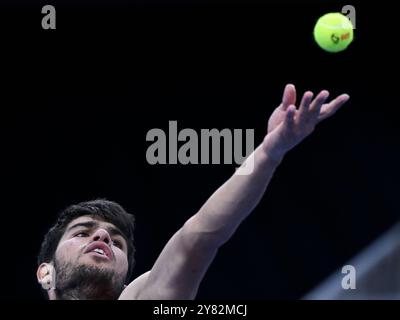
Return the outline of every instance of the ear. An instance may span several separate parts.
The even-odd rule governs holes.
[[[37,274],[37,278],[43,289],[48,290],[55,289],[56,286],[55,281],[55,270],[53,265],[49,263],[43,263],[38,267]]]

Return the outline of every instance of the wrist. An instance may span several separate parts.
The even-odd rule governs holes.
[[[262,149],[267,159],[275,162],[280,163],[284,157],[287,151],[278,144],[277,143],[273,143],[267,136],[264,140],[262,145]]]
[[[286,154],[280,151],[278,151],[272,150],[267,153],[266,154],[268,161],[275,162],[273,163],[279,164],[283,159],[285,155]]]

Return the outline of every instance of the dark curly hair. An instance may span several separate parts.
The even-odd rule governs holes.
[[[63,235],[68,224],[73,220],[81,216],[88,215],[88,216],[97,217],[105,221],[113,224],[120,229],[127,243],[128,249],[128,270],[126,278],[127,282],[131,277],[135,261],[134,254],[135,254],[134,239],[133,233],[135,220],[133,215],[126,212],[120,205],[115,202],[103,199],[97,199],[92,201],[82,202],[68,207],[60,213],[54,226],[48,231],[43,240],[38,258],[38,266],[42,263],[48,263],[52,262],[60,240]]]

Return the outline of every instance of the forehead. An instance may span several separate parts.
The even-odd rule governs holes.
[[[66,226],[66,230],[67,230],[72,226],[81,223],[91,222],[95,222],[98,226],[100,228],[110,228],[117,229],[115,225],[109,222],[107,222],[101,219],[101,218],[85,215],[86,216],[81,216],[73,220]]]

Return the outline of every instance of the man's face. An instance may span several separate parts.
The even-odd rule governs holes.
[[[82,281],[87,280],[86,286],[95,285],[103,287],[102,290],[112,290],[105,287],[112,287],[113,290],[120,291],[123,286],[128,269],[127,248],[127,244],[121,233],[113,224],[88,216],[82,216],[68,223],[65,232],[60,241],[55,254],[56,280],[56,286],[60,291],[74,290],[78,290],[79,285],[83,285]]]

